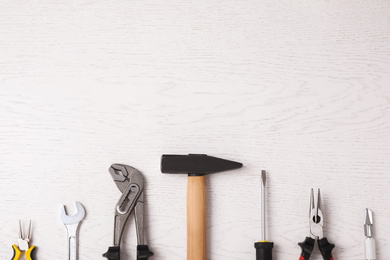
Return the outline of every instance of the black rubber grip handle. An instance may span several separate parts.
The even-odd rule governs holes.
[[[297,244],[301,247],[302,251],[299,260],[307,260],[309,259],[314,247],[315,240],[309,237],[306,237],[304,241]]]
[[[334,244],[329,243],[329,241],[325,237],[321,239],[318,242],[319,249],[322,255],[324,260],[333,260],[332,253],[332,251],[335,246]]]
[[[113,247],[109,247],[108,251],[102,255],[104,256],[102,257],[106,257],[109,260],[120,260],[120,248],[119,246],[115,246]]]
[[[264,241],[262,242],[257,242],[253,245],[256,249],[256,260],[272,260],[272,251],[274,244],[273,242]]]
[[[137,245],[137,260],[146,260],[150,257],[154,255],[155,254],[151,251],[149,249],[147,245]]]

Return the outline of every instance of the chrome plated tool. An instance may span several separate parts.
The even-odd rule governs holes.
[[[77,212],[73,215],[67,215],[64,204],[61,209],[61,220],[64,224],[65,225],[67,230],[68,246],[68,259],[71,260],[77,260],[78,258],[78,229],[79,225],[84,218],[85,216],[85,210],[81,203],[79,202],[74,203],[76,204]]]
[[[364,224],[365,244],[365,259],[368,260],[375,260],[376,258],[376,251],[375,240],[373,236],[373,216],[372,211],[366,208],[364,214]]]
[[[301,255],[299,259],[302,260],[308,260],[314,248],[315,241],[318,241],[318,246],[324,260],[333,260],[332,254],[332,250],[336,245],[329,243],[327,239],[323,234],[323,217],[321,200],[320,189],[318,190],[317,200],[315,204],[314,197],[314,192],[311,188],[310,206],[309,213],[309,219],[310,229],[309,236],[302,242],[298,243],[302,250]]]
[[[137,260],[146,260],[155,254],[151,251],[150,251],[146,242],[144,231],[144,180],[142,174],[136,169],[130,166],[122,164],[112,164],[109,170],[110,174],[118,188],[122,193],[122,194],[115,208],[114,231],[114,239],[113,244],[103,256],[110,260],[120,260],[120,244],[124,228],[129,217],[134,210],[135,212],[135,221],[137,237]]]
[[[272,251],[274,244],[273,242],[269,242],[266,238],[266,200],[265,196],[266,192],[265,193],[266,187],[266,171],[262,169],[261,176],[261,232],[261,241],[255,243],[254,245],[256,249],[256,260],[272,260]]]

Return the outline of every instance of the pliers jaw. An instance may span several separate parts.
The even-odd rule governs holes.
[[[26,251],[29,249],[29,245],[31,233],[31,220],[29,223],[28,231],[26,237],[23,231],[22,222],[23,221],[19,220],[19,237],[18,241],[19,249],[22,251]]]
[[[137,183],[137,185],[142,186],[141,188],[143,189],[143,178],[141,174],[138,170],[133,167],[127,165],[121,164],[112,164],[110,168],[109,169],[111,176],[118,188],[122,193],[125,191],[128,186],[129,183]]]
[[[314,197],[314,193],[313,189],[311,189],[310,208],[309,214],[310,232],[310,237],[314,239],[322,239],[323,237],[323,215],[321,207],[322,204],[321,201],[320,189],[318,189],[317,201],[315,203]]]

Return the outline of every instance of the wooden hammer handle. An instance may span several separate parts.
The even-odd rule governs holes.
[[[206,260],[207,242],[207,208],[206,189],[205,176],[188,176],[187,199],[187,260]]]

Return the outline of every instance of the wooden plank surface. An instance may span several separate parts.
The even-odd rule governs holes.
[[[139,169],[146,179],[146,213],[148,242],[157,260],[186,259],[186,175],[162,175],[158,166],[162,153],[202,153],[242,162],[245,166],[239,170],[206,177],[208,197],[208,260],[255,259],[254,243],[260,239],[260,171],[268,169],[268,235],[275,242],[274,255],[275,260],[298,259],[300,250],[297,244],[308,235],[308,212],[310,188],[321,188],[325,218],[325,234],[335,246],[334,259],[363,260],[363,210],[367,207],[373,210],[377,243],[377,259],[390,260],[390,207],[388,201],[390,194],[390,2],[386,0],[361,1],[289,1],[285,0],[265,1],[126,1],[86,0],[52,1],[48,0],[16,1],[0,1],[0,221],[0,259],[12,257],[11,245],[18,242],[18,219],[34,221],[32,244],[38,246],[37,259],[67,259],[66,231],[58,216],[63,203],[72,211],[76,199],[86,207],[87,215],[80,229],[80,260],[99,259],[112,243],[114,207],[120,195],[107,170],[111,163],[124,163]],[[136,236],[132,217],[123,238],[123,259],[135,259]],[[322,259],[316,249],[311,259]]]

